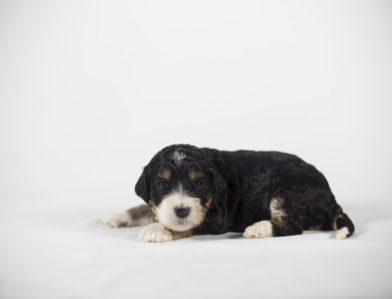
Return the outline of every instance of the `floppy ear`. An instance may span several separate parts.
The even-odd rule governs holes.
[[[213,183],[216,195],[217,194],[219,194],[223,192],[227,189],[227,184],[226,182],[219,172],[218,169],[212,168],[211,171],[212,171],[213,179]]]
[[[148,178],[150,175],[151,170],[148,164],[146,167],[144,167],[143,171],[138,181],[135,186],[135,190],[136,194],[140,197],[148,204],[150,200],[150,192]]]

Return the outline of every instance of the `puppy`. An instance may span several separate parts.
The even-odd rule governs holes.
[[[305,230],[336,230],[336,239],[345,239],[354,233],[354,224],[337,203],[326,179],[315,167],[290,154],[272,151],[223,151],[207,148],[199,148],[189,145],[171,145],[159,151],[145,167],[135,187],[136,194],[147,203],[130,209],[125,212],[107,217],[103,220],[104,224],[113,227],[126,227],[148,225],[140,231],[139,240],[147,242],[165,242],[188,237],[198,234],[221,234],[227,232],[241,232],[245,238],[260,238],[301,234]]]

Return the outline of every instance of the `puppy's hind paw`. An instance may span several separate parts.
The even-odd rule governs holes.
[[[272,229],[272,225],[270,221],[262,221],[255,223],[252,225],[247,227],[242,235],[246,238],[262,238],[271,237],[273,236]]]

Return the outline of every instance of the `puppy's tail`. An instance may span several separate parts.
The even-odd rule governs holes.
[[[341,207],[337,204],[336,204],[334,208],[332,213],[332,217],[331,228],[335,230],[336,232],[336,239],[344,239],[350,236],[354,233],[355,229],[354,225],[350,218],[349,218],[347,214],[344,213]]]

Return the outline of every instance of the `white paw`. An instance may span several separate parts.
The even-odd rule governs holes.
[[[171,233],[165,227],[158,223],[152,223],[142,229],[139,235],[139,240],[145,242],[165,242],[173,240]]]
[[[102,220],[102,224],[103,224],[110,227],[116,228],[129,226],[131,222],[131,219],[128,213],[126,212],[122,213],[120,213],[112,215],[106,217]]]
[[[347,227],[344,227],[342,228],[338,230],[337,229],[336,235],[336,239],[346,239],[349,234],[349,231]]]
[[[246,228],[244,233],[243,234],[244,237],[249,238],[261,238],[272,237],[272,225],[270,221],[260,221]]]

